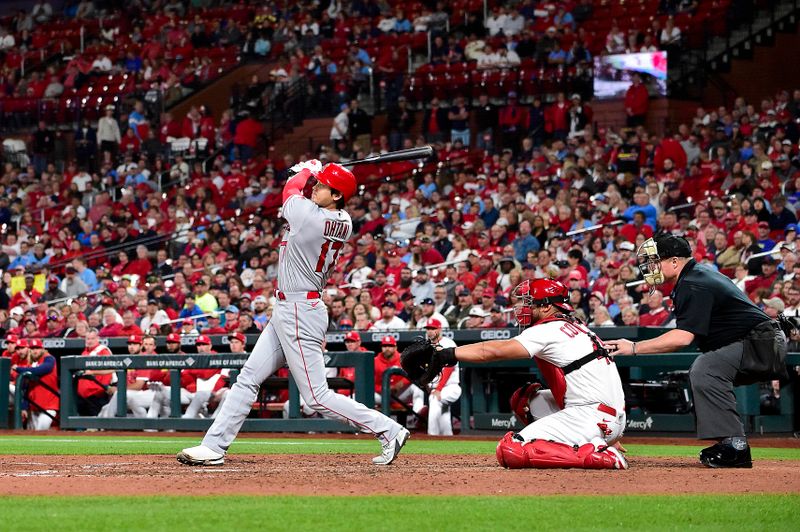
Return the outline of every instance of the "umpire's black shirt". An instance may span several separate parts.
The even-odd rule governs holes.
[[[693,333],[698,347],[703,352],[712,351],[742,339],[757,325],[769,319],[767,315],[747,298],[743,291],[736,287],[730,279],[707,266],[696,263],[695,259],[690,259],[683,268],[671,295],[676,315],[676,328]]]

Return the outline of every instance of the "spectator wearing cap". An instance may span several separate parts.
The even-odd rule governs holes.
[[[90,291],[89,287],[81,278],[78,274],[77,269],[71,265],[67,265],[65,269],[65,276],[61,283],[61,290],[66,295],[64,296],[73,298]]]
[[[239,317],[240,313],[238,307],[232,305],[228,305],[224,307],[224,315],[223,313],[224,320],[223,325],[228,333],[236,331],[238,327]]]
[[[517,236],[512,243],[515,254],[515,259],[521,263],[526,262],[529,251],[537,252],[539,251],[540,245],[539,240],[534,237],[531,233],[531,223],[527,220],[522,220],[519,224],[519,231]]]
[[[749,281],[745,282],[745,292],[752,300],[756,300],[757,292],[761,292],[766,295],[770,293],[773,286],[778,278],[777,264],[775,259],[770,255],[763,258],[761,265],[762,271],[760,275]]]
[[[262,295],[258,295],[253,301],[254,312],[253,313],[253,319],[262,330],[269,320],[269,303],[266,297]]]
[[[769,222],[765,221],[760,221],[758,224],[758,236],[757,243],[763,251],[771,251],[775,246],[775,241],[771,239],[770,234],[770,227]]]
[[[381,307],[381,315],[380,319],[376,320],[371,328],[372,329],[380,331],[403,330],[407,329],[407,325],[405,321],[396,316],[396,307],[394,303],[390,301],[385,301]]]
[[[168,314],[163,310],[159,308],[159,302],[155,299],[149,299],[147,302],[146,312],[142,317],[139,324],[142,330],[149,331],[152,325],[160,327],[170,321]]]
[[[499,305],[493,305],[490,311],[490,315],[489,320],[487,326],[489,328],[505,328],[509,327],[509,323],[504,312],[502,307]]]
[[[432,299],[434,292],[434,284],[429,278],[427,270],[423,268],[417,271],[410,288],[410,292],[414,297],[414,299],[418,304],[427,299]]]
[[[495,297],[496,295],[494,291],[491,287],[486,287],[480,295],[480,306],[483,310],[487,317],[495,305]],[[476,298],[477,296],[477,289],[476,291]]]
[[[197,320],[189,318],[184,318],[181,322],[179,333],[182,336],[196,336],[200,334],[198,329],[199,325]]]
[[[466,319],[462,320],[458,325],[459,329],[473,329],[486,327],[485,326],[488,315],[479,305],[475,305],[470,308]]]
[[[216,299],[208,290],[208,285],[205,279],[201,278],[196,281],[194,286],[195,296],[195,304],[200,308],[203,313],[210,313],[218,309],[218,303]]]
[[[456,293],[456,303],[444,314],[450,326],[454,328],[459,326],[459,324],[467,318],[473,305],[472,292],[465,288]]]
[[[671,312],[665,308],[663,301],[664,299],[663,293],[659,290],[655,290],[646,297],[647,305],[640,305],[639,314],[639,325],[643,327],[658,327],[665,326],[671,318]]]
[[[429,320],[434,319],[438,320],[441,324],[447,324],[448,322],[446,318],[443,315],[436,311],[435,302],[432,298],[426,298],[421,301],[422,315],[420,319],[416,321],[415,327],[418,329],[422,329],[425,327]],[[449,328],[448,324],[444,327]]]
[[[42,295],[41,301],[51,301],[61,299],[67,297],[65,293],[59,288],[60,280],[56,275],[49,275],[47,283],[47,289]]]
[[[439,264],[444,262],[444,258],[440,252],[433,246],[431,237],[424,235],[419,239],[420,245],[420,258],[423,265]]]
[[[224,335],[229,332],[221,325],[221,319],[219,314],[213,313],[207,317],[208,326],[202,329],[201,333],[207,335]]]

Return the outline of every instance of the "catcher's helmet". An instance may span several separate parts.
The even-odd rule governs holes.
[[[520,326],[526,327],[532,325],[532,309],[539,306],[552,305],[562,311],[568,313],[574,310],[569,303],[569,291],[561,282],[551,279],[536,279],[523,281],[512,292],[512,296],[516,302],[514,309],[515,317]]]
[[[335,163],[330,163],[324,167],[320,173],[316,175],[316,180],[341,193],[345,201],[349,200],[356,192],[357,186],[355,177],[350,171]]]

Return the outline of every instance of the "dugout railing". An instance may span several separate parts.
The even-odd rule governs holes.
[[[182,419],[180,395],[180,371],[187,369],[231,369],[230,380],[234,383],[239,370],[248,358],[246,353],[239,354],[143,355],[119,355],[95,357],[69,356],[61,358],[60,380],[61,388],[61,406],[60,427],[66,429],[81,429],[134,430],[150,429],[199,431],[208,429],[213,419]],[[165,369],[170,371],[171,411],[169,417],[153,418],[139,418],[127,417],[127,370]],[[85,371],[115,370],[117,374],[117,416],[109,418],[78,415],[77,397],[75,385],[77,379],[86,377]],[[289,377],[287,381],[289,396],[289,418],[248,418],[242,427],[242,431],[285,432],[355,432],[353,428],[337,421],[319,418],[303,418],[300,411],[299,393],[294,380]],[[332,352],[325,355],[327,367],[353,367],[355,371],[354,395],[356,399],[370,407],[374,406],[374,352]]]

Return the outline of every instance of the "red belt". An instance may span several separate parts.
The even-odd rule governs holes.
[[[291,298],[303,298],[311,300],[312,299],[319,299],[321,296],[319,292],[315,291],[304,292],[286,294],[282,291],[276,290],[276,296],[281,300],[287,300],[287,295]]]
[[[601,403],[598,407],[598,410],[612,416],[616,416],[617,415],[617,411],[613,408],[607,405]]]

